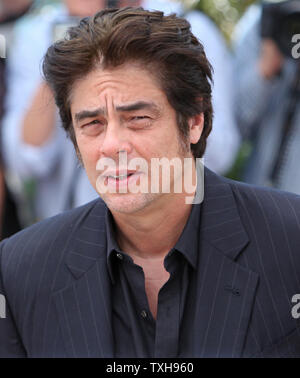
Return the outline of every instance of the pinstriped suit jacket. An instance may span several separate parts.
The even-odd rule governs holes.
[[[205,168],[205,195],[201,211],[199,257],[199,279],[196,298],[195,320],[192,326],[194,338],[194,357],[300,357],[300,323],[292,315],[292,297],[300,291],[300,197],[292,194],[243,184],[223,178]],[[0,319],[0,356],[57,357],[114,357],[114,336],[111,324],[111,308],[110,285],[106,262],[105,204],[99,199],[84,206],[41,222],[17,234],[1,243],[0,256],[0,293],[6,297],[6,319]]]

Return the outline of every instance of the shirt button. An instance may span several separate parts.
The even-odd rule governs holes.
[[[142,310],[141,313],[142,318],[145,318],[143,319],[147,318],[147,312],[144,310]]]
[[[122,254],[118,253],[115,255],[121,260],[123,260],[123,258]]]

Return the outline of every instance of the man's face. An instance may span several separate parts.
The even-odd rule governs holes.
[[[99,192],[99,179],[109,187],[117,188],[117,193],[99,193],[112,212],[133,213],[149,206],[161,206],[175,193],[151,193],[150,185],[151,179],[151,158],[182,159],[186,157],[193,159],[189,147],[190,142],[196,143],[201,135],[202,127],[191,131],[189,139],[183,143],[177,127],[175,111],[170,105],[165,94],[160,88],[151,73],[136,63],[128,63],[117,68],[104,70],[99,67],[82,79],[76,82],[73,88],[70,99],[72,119],[79,152],[91,184]],[[133,193],[129,191],[120,194],[120,188],[128,187],[132,184],[139,184],[149,182],[148,193]],[[127,167],[134,158],[140,158],[148,164],[148,170],[141,166],[131,170]],[[96,170],[97,163],[107,158],[116,163],[114,167],[108,167]],[[171,189],[176,176],[175,172],[171,177]],[[126,156],[127,163],[123,163]]]

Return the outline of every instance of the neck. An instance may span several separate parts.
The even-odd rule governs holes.
[[[180,236],[191,212],[192,205],[187,205],[184,198],[174,196],[173,200],[168,202],[164,207],[158,206],[154,209],[147,209],[138,214],[131,215],[118,213],[113,215],[115,221],[117,226],[117,238],[120,248],[133,257],[137,256],[145,259],[150,258],[158,259],[164,257],[176,243]]]

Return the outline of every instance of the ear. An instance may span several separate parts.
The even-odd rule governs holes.
[[[199,141],[203,131],[204,123],[204,113],[202,112],[190,118],[188,122],[189,124],[189,134],[190,142],[191,144],[195,144]]]

